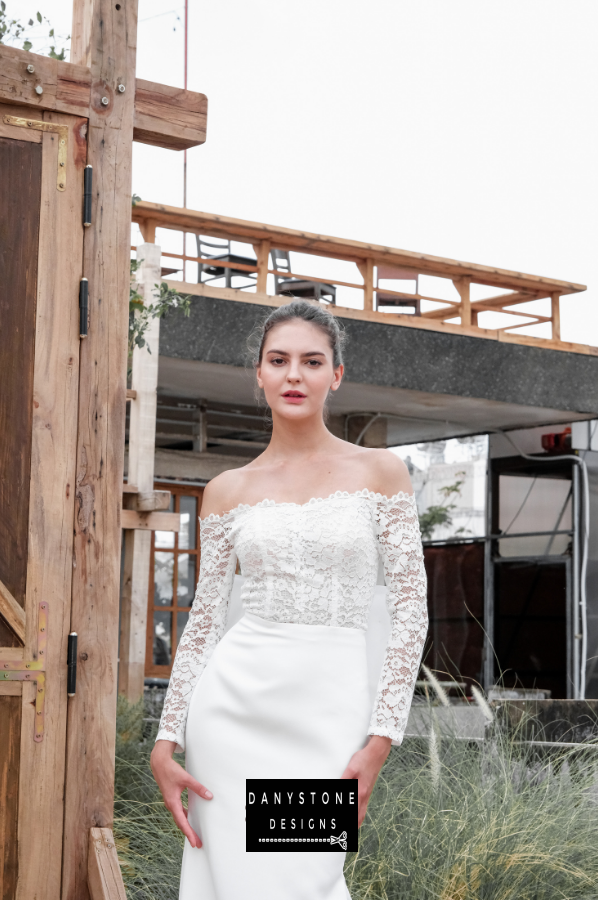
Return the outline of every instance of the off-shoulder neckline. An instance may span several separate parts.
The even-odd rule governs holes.
[[[234,516],[235,514],[260,508],[283,507],[290,507],[300,509],[311,507],[335,499],[344,499],[363,498],[376,501],[389,503],[403,499],[415,501],[415,495],[406,492],[400,491],[390,497],[386,495],[371,491],[366,488],[355,492],[337,491],[324,498],[310,498],[306,503],[298,503],[290,501],[275,501],[266,498],[254,504],[241,504],[222,514],[211,514],[199,521],[201,525],[219,521],[224,521]]]

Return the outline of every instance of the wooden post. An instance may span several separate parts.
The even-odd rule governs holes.
[[[270,249],[270,242],[265,240],[257,244],[253,245],[256,253],[258,270],[256,291],[259,293],[267,293],[267,278],[269,265],[268,264]]]
[[[115,717],[117,670],[122,495],[126,391],[131,202],[131,173],[135,88],[137,0],[73,0],[72,62],[90,67],[92,85],[88,132],[88,163],[93,166],[94,190],[91,227],[85,229],[83,273],[89,280],[90,334],[81,346],[76,467],[71,629],[79,633],[77,694],[68,706],[62,900],[88,900],[88,840],[91,827],[111,827],[113,816]]]
[[[121,601],[118,691],[134,702],[143,697],[149,576],[152,531],[148,530],[125,530],[124,535],[124,569]],[[129,438],[128,482],[137,486],[139,492],[153,492],[159,347],[160,318],[152,318],[144,336],[147,347],[133,349],[132,388],[137,394],[131,402]],[[137,249],[139,292],[143,297],[146,306],[155,301],[155,285],[160,283],[160,269],[161,251],[157,244],[143,243]]]
[[[467,278],[453,279],[453,283],[457,290],[461,299],[461,303],[458,309],[461,319],[461,325],[466,326],[470,326],[472,323],[472,315],[470,295],[470,287],[471,279]]]
[[[140,230],[145,243],[151,244],[155,244],[156,224],[156,219],[146,219],[139,223]]]
[[[554,292],[551,296],[551,307],[552,329],[552,340],[561,341],[560,303],[560,295]]]
[[[374,278],[374,259],[368,258],[365,262],[359,265],[360,271],[364,280],[364,310],[374,311],[374,286],[373,282]]]
[[[111,830],[107,828],[91,828],[89,835],[88,879],[89,889],[92,900],[126,900],[114,838]]]

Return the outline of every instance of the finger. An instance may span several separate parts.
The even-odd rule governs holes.
[[[185,812],[182,805],[177,809],[172,809],[171,814],[177,827],[189,841],[192,847],[200,848],[202,845],[200,838],[189,824]]]
[[[199,796],[207,800],[211,800],[213,796],[212,792],[207,788],[191,776],[188,773],[183,781],[183,784]]]

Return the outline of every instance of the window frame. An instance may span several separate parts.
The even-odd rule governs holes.
[[[198,581],[201,550],[199,521],[196,520],[196,540],[195,547],[179,548],[179,533],[175,533],[174,548],[157,548],[159,552],[172,552],[174,556],[173,579],[173,596],[171,605],[155,605],[155,531],[151,532],[150,567],[148,585],[145,673],[145,678],[170,678],[173,665],[154,665],[154,612],[168,612],[171,616],[171,659],[174,660],[178,644],[177,637],[177,613],[190,611]],[[195,574],[195,582],[189,606],[179,605],[177,594],[178,578],[178,556],[184,554],[196,557]],[[167,483],[155,482],[154,489],[170,491],[174,499],[174,512],[180,512],[181,496],[195,497],[197,501],[197,515],[199,519],[204,486],[175,483]]]

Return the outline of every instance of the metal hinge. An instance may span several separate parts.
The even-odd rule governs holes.
[[[62,191],[66,190],[66,178],[68,135],[68,126],[15,116],[8,115],[4,115],[3,122],[8,125],[46,132],[56,133],[59,137],[58,144],[58,160],[57,183],[57,190]]]
[[[48,618],[48,602],[40,602],[39,607],[37,641],[37,659],[29,661],[18,660],[0,661],[0,680],[36,682],[35,721],[34,740],[38,742],[42,741],[44,733],[45,679]]]

